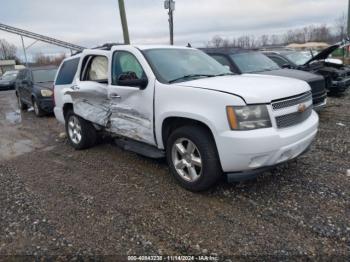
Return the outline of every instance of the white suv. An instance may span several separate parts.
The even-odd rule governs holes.
[[[55,114],[58,121],[64,123],[70,144],[78,150],[93,146],[98,132],[103,131],[115,136],[118,144],[129,150],[151,157],[166,157],[172,173],[179,183],[186,188],[193,191],[205,190],[210,187],[224,174],[232,181],[243,180],[251,177],[266,169],[295,158],[307,150],[316,135],[318,127],[318,116],[313,110],[310,88],[306,82],[286,78],[257,75],[234,75],[213,59],[197,49],[165,46],[140,46],[116,45],[104,49],[88,49],[63,61],[61,65],[55,81]]]

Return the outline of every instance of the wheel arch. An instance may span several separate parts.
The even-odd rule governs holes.
[[[166,118],[162,121],[161,136],[160,142],[163,143],[158,145],[161,147],[166,148],[166,142],[170,134],[176,129],[183,126],[193,125],[196,126],[200,126],[204,128],[208,131],[212,138],[216,146],[216,143],[214,133],[212,129],[211,129],[209,125],[202,121],[194,118],[184,117],[174,116],[170,116]]]
[[[69,111],[74,111],[74,108],[73,103],[65,103],[63,106],[63,115],[65,120],[66,118],[66,117]]]

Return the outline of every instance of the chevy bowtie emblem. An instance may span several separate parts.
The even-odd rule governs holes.
[[[305,112],[306,110],[306,105],[304,104],[300,104],[298,107],[298,112],[301,113]]]

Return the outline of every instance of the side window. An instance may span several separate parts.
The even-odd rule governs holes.
[[[71,59],[64,62],[61,67],[57,77],[55,85],[67,85],[72,83],[77,70],[80,58],[75,58],[75,59]]]
[[[125,79],[125,78],[132,79],[139,79],[146,78],[146,76],[143,69],[141,65],[137,59],[134,55],[128,52],[120,51],[119,53],[118,51],[114,53],[113,57],[112,76],[112,80],[113,84],[116,84],[118,80],[122,78]]]
[[[227,66],[231,68],[231,65],[228,59],[225,57],[221,55],[211,55],[216,61],[225,66]]]
[[[91,57],[86,57],[85,66],[83,74],[82,81],[94,81],[104,83],[108,83],[108,58],[104,56],[89,56]]]

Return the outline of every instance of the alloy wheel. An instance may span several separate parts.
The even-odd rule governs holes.
[[[196,145],[190,140],[186,138],[179,138],[174,142],[172,149],[172,161],[176,171],[180,176],[183,180],[190,182],[195,182],[201,177],[202,173],[202,159],[199,151]]]
[[[68,125],[68,134],[71,140],[74,144],[78,144],[80,143],[82,138],[81,125],[79,120],[76,116],[72,116],[69,118]]]

